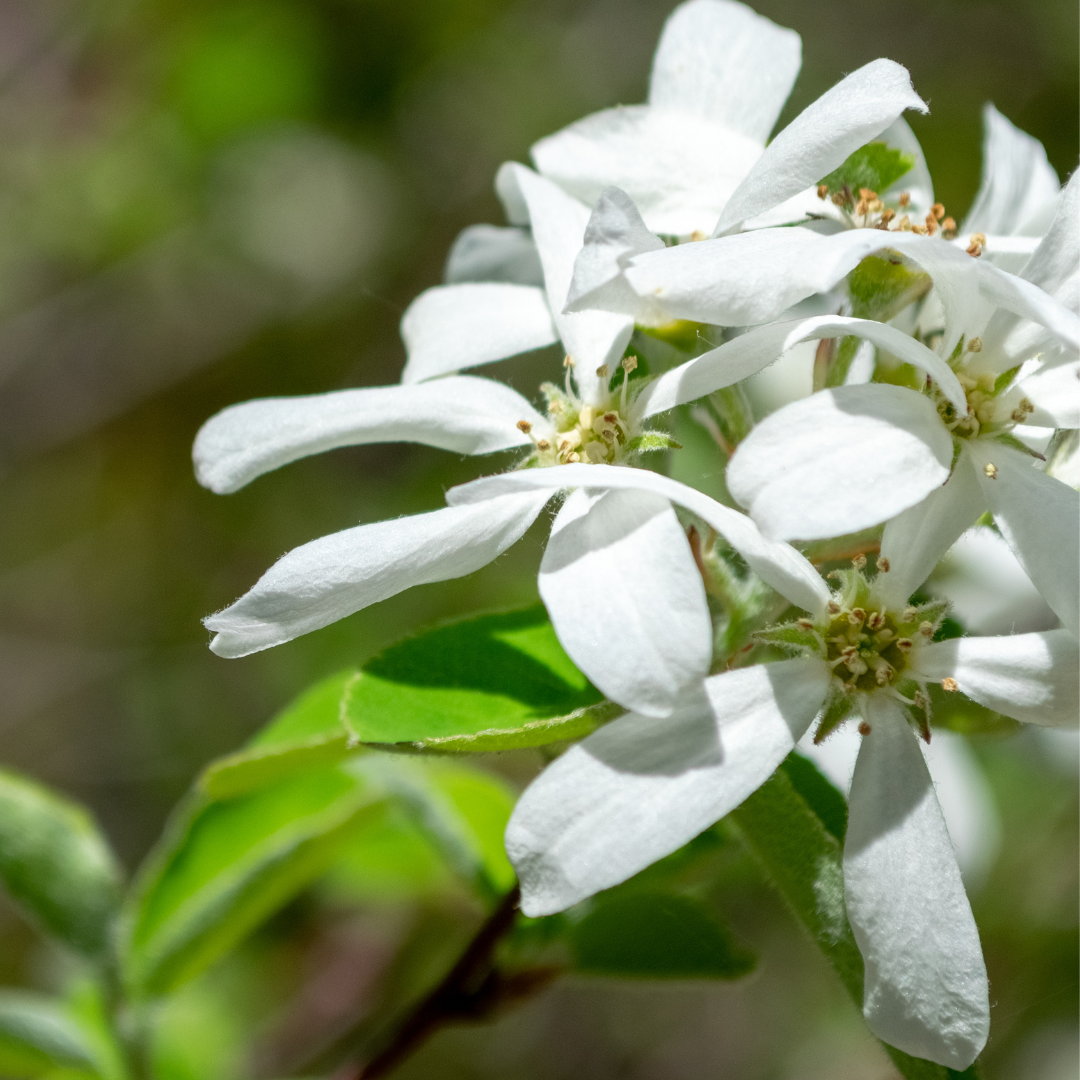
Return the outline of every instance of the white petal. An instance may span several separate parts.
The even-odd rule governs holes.
[[[716,226],[715,236],[736,228],[743,221],[799,193],[838,167],[847,157],[894,122],[909,107],[926,113],[928,108],[912,87],[908,70],[890,60],[878,59],[855,71],[815,101],[778,134],[728,202]]]
[[[978,934],[930,775],[913,733],[894,702],[877,693],[868,699],[869,734],[864,739],[853,777],[844,854],[845,901],[851,926],[865,963],[864,1014],[873,1034],[904,1052],[959,1070],[966,1069],[984,1047],[989,1027],[988,985]]]
[[[947,313],[949,339],[955,344],[980,299],[978,262],[941,239],[869,229],[851,230],[825,236],[805,228],[768,229],[668,248],[634,257],[625,274],[635,292],[661,305],[671,316],[729,326],[755,325],[780,317],[787,309],[810,295],[831,291],[865,256],[893,248],[923,268],[933,279]]]
[[[1024,380],[1017,387],[1018,392],[1035,406],[1035,410],[1028,418],[1028,422],[1035,425],[1056,428],[1080,428],[1080,362],[1073,362],[1047,368]]]
[[[984,133],[983,154],[983,171],[979,190],[963,225],[964,235],[972,233],[1011,235],[1021,232],[1025,224],[1040,214],[1048,203],[1055,202],[1059,191],[1058,177],[1048,161],[1045,150],[1039,141],[1016,127],[987,102],[983,110]]]
[[[913,593],[918,589],[957,540],[983,513],[987,505],[976,476],[976,467],[969,455],[962,452],[956,462],[952,474],[945,485],[934,489],[920,502],[887,522],[882,539],[880,556],[887,559],[890,567],[888,573],[879,573],[874,588],[875,594],[886,606],[895,610],[904,607]]]
[[[401,334],[406,346],[408,360],[402,374],[402,383],[414,383],[505,358],[554,343],[557,336],[544,291],[536,287],[501,283],[473,283],[433,287],[423,292],[410,304],[401,321]]]
[[[889,385],[873,384],[826,390],[784,407],[758,424],[736,450],[726,473],[730,492],[747,509],[766,536],[781,539],[818,539],[854,532],[891,518],[922,500],[949,477],[953,443],[931,400],[914,391]]]
[[[640,490],[608,491],[595,497],[579,489],[566,500],[555,521],[540,568],[538,587],[562,645],[573,660],[608,697],[627,708],[649,716],[667,716],[678,698],[707,675],[712,656],[712,625],[704,588],[685,534],[668,500]]]
[[[740,554],[756,574],[794,604],[815,614],[823,612],[830,594],[823,580],[810,563],[790,545],[765,538],[748,517],[719,503],[687,485],[644,469],[602,465],[573,464],[540,469],[521,470],[488,477],[451,489],[446,496],[450,505],[463,505],[509,493],[530,490],[556,490],[579,487],[593,490],[636,489],[652,492],[691,511],[722,535]]]
[[[1010,274],[980,259],[976,261],[979,274],[979,288],[984,297],[992,303],[1023,318],[1028,319],[1046,328],[1074,352],[1080,348],[1080,316],[1056,300],[1048,293],[1020,277]]]
[[[227,608],[203,621],[215,635],[210,648],[221,657],[236,658],[274,646],[325,626],[413,586],[465,576],[487,564],[518,540],[533,522],[547,501],[547,494],[528,493],[466,507],[456,507],[357,527],[326,536],[294,549],[272,566],[248,593]]]
[[[607,725],[554,761],[521,796],[508,825],[505,846],[522,882],[523,910],[529,917],[553,913],[624,880],[678,848],[742,802],[771,775],[818,713],[827,691],[828,671],[818,659],[798,659],[743,669],[710,678],[671,716],[660,720],[632,714]]]
[[[450,248],[444,272],[444,281],[448,284],[475,282],[500,282],[543,287],[543,274],[535,244],[527,231],[520,228],[478,224],[466,227],[457,237]]]
[[[837,316],[823,316],[805,320],[772,324],[749,332],[669,371],[647,386],[635,402],[635,415],[646,418],[696,399],[752,375],[801,342],[852,335],[877,344],[902,360],[915,365],[934,377],[947,395],[964,412],[967,408],[966,396],[954,373],[940,357],[909,335],[889,325],[874,321]]]
[[[569,314],[564,313],[576,258],[583,245],[584,235],[590,214],[586,206],[571,197],[550,181],[522,166],[510,163],[502,169],[512,171],[518,187],[528,207],[533,234],[543,267],[549,303],[564,347],[577,363],[575,377],[582,396],[587,400],[597,400],[602,383],[595,371],[602,365],[613,367],[621,357],[633,330],[633,320],[627,316],[598,311],[591,311]]]
[[[1069,631],[1059,629],[1018,635],[951,639],[923,646],[912,657],[912,672],[928,680],[939,681],[947,677],[955,679],[961,691],[976,702],[1020,721],[1055,727],[1075,727],[1080,721],[1080,645]]]
[[[996,523],[1029,577],[1066,627],[1076,634],[1080,633],[1080,493],[1036,468],[1031,458],[987,438],[979,438],[968,443],[977,467],[977,476]],[[995,465],[996,475],[993,480],[984,472],[988,464]]]
[[[991,635],[1028,632],[1054,628],[1059,621],[1034,586],[1003,537],[990,526],[980,525],[968,530],[949,551],[930,580],[928,588],[931,594],[944,597],[951,603],[954,614],[968,632],[980,635]]]
[[[1040,245],[1022,271],[1022,277],[1050,294],[1069,310],[1075,312],[1080,311],[1080,173],[1075,172],[1062,192],[1056,215]]]
[[[646,228],[638,211],[628,196],[618,188],[611,187],[602,192],[585,231],[584,244],[575,261],[574,271],[566,306],[569,312],[592,308],[625,313],[641,322],[643,308],[647,306],[629,286],[621,274],[629,258],[647,251],[663,249],[664,243]]]
[[[801,66],[801,41],[797,32],[777,26],[742,4],[722,0],[692,0],[677,7],[667,20],[653,62],[648,102],[659,109],[688,113],[712,120],[763,144],[768,137],[790,93]]]
[[[762,152],[762,144],[697,115],[645,106],[608,109],[587,117],[534,145],[531,153],[539,171],[585,203],[593,205],[606,187],[613,185],[625,191],[638,207],[649,229],[657,233],[680,236],[711,230],[724,204]]]
[[[464,454],[480,454],[529,444],[529,439],[515,425],[525,419],[543,434],[549,424],[521,395],[499,382],[468,376],[452,376],[434,382],[350,390],[305,397],[256,400],[230,407],[207,421],[196,436],[193,453],[198,482],[220,494],[236,491],[256,477],[302,457],[343,446],[387,442],[417,442]]]

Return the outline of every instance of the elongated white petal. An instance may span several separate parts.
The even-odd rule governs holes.
[[[977,466],[977,476],[996,523],[1026,572],[1066,628],[1080,635],[1080,493],[1033,467],[1034,460],[985,437],[970,442],[970,450]],[[992,468],[993,478],[986,471],[991,464]]]
[[[1057,301],[1048,293],[1021,277],[1010,274],[982,260],[977,260],[980,290],[987,299],[1008,311],[1045,327],[1074,352],[1080,348],[1080,316]]]
[[[641,322],[647,304],[629,286],[622,275],[625,264],[635,255],[664,248],[663,242],[647,229],[637,209],[627,195],[618,188],[611,187],[602,192],[585,231],[584,244],[576,259],[566,307],[569,312],[595,308],[627,314]]]
[[[800,659],[742,669],[710,678],[671,716],[660,720],[632,714],[607,725],[554,761],[521,796],[508,825],[505,845],[522,883],[522,909],[529,916],[558,912],[602,889],[616,885],[681,846],[738,805],[769,777],[819,712],[828,687],[828,670],[819,659]]]
[[[785,310],[814,293],[827,293],[867,256],[885,250],[896,250],[923,268],[932,277],[946,311],[948,338],[953,345],[977,308],[979,293],[978,262],[940,239],[872,229],[843,231],[826,237],[803,227],[764,230],[668,248],[634,257],[625,273],[632,288],[642,297],[648,297],[675,318],[683,318],[729,326],[754,325],[780,317]]]
[[[236,491],[256,477],[302,457],[343,446],[387,442],[417,442],[464,454],[481,454],[529,444],[529,439],[515,425],[526,420],[542,435],[550,425],[517,391],[491,380],[467,376],[452,376],[435,382],[351,390],[306,397],[255,400],[228,408],[205,423],[195,439],[193,454],[198,482],[220,494]]]
[[[1068,630],[1059,630],[995,637],[959,638],[928,644],[912,655],[912,672],[932,682],[953,677],[962,692],[980,704],[1021,721],[1055,727],[1076,727],[1080,721],[1080,644]]]
[[[649,716],[669,716],[680,696],[707,676],[712,654],[712,625],[703,585],[685,534],[668,500],[641,490],[608,491],[595,496],[579,490],[572,493],[557,515],[539,572],[538,587],[559,638],[570,657],[607,696],[627,708]]]
[[[1029,415],[1028,422],[1037,426],[1060,428],[1080,428],[1080,362],[1075,361],[1047,368],[1022,381],[1017,388],[1018,394],[1032,402],[1035,411]]]
[[[546,494],[527,493],[466,507],[456,507],[352,528],[320,538],[291,551],[271,567],[248,593],[224,610],[203,621],[215,635],[210,648],[220,656],[235,658],[269,648],[330,624],[413,586],[464,576],[486,565],[520,538],[547,502]]]
[[[801,39],[796,32],[778,26],[747,7],[729,0],[692,0],[677,7],[667,20],[654,57],[648,102],[659,109],[693,114],[712,120],[763,144],[768,137],[790,93],[801,66]]]
[[[794,322],[777,323],[751,331],[669,371],[647,386],[635,403],[635,414],[646,418],[733,384],[755,373],[801,342],[817,339],[856,336],[880,346],[899,358],[920,368],[935,378],[948,397],[964,412],[968,408],[964,392],[952,370],[940,357],[909,335],[889,325],[874,321],[836,316],[823,316]]]
[[[539,287],[543,287],[543,273],[535,245],[528,232],[520,228],[478,224],[465,228],[455,239],[448,254],[443,280],[448,284],[476,282],[502,282]]]
[[[964,235],[975,232],[1006,235],[1021,233],[1026,225],[1057,198],[1059,190],[1058,177],[1048,161],[1045,150],[1039,141],[1016,127],[990,104],[986,103],[983,109],[984,132],[982,177],[979,190],[963,225]]]
[[[815,101],[777,135],[728,202],[716,226],[715,235],[723,235],[747,219],[780,203],[815,183],[839,166],[850,154],[884,130],[909,107],[925,113],[929,109],[912,88],[909,71],[892,61],[880,58],[855,71]]]
[[[544,291],[536,287],[501,283],[472,283],[433,287],[423,292],[412,302],[402,318],[401,333],[409,356],[401,377],[404,384],[414,383],[505,358],[554,343],[557,336]]]
[[[717,531],[737,550],[756,574],[794,604],[815,614],[823,612],[829,598],[829,590],[813,566],[790,545],[765,538],[750,519],[686,485],[648,470],[618,466],[573,464],[540,469],[521,470],[488,477],[451,489],[446,496],[450,505],[463,505],[509,493],[531,490],[550,491],[579,487],[591,490],[637,489],[652,492],[688,509]]]
[[[758,424],[738,448],[728,465],[727,480],[730,492],[746,508],[766,536],[781,539],[818,539],[857,531],[891,518],[917,503],[946,481],[950,470],[953,443],[931,400],[914,391],[889,385],[875,384],[826,390],[784,407]]]
[[[568,314],[564,312],[576,258],[582,247],[590,213],[586,206],[568,195],[555,184],[520,165],[511,163],[501,168],[512,174],[529,211],[533,234],[543,267],[549,303],[564,347],[576,362],[575,378],[582,396],[589,402],[598,398],[602,381],[595,371],[604,364],[613,367],[620,358],[633,330],[633,319],[599,310]]]
[[[845,900],[850,923],[865,963],[864,1015],[873,1034],[904,1052],[959,1070],[966,1069],[984,1047],[989,1028],[988,984],[978,934],[930,775],[913,733],[894,701],[877,693],[868,699],[867,718],[871,729],[861,747],[852,782],[844,857]]]
[[[724,204],[762,152],[762,143],[727,129],[714,122],[692,114],[645,106],[612,108],[587,117],[533,145],[531,153],[539,171],[586,204],[593,205],[606,187],[614,185],[626,192],[639,209],[650,231],[681,236],[710,231]]]
[[[1026,280],[1052,295],[1064,306],[1074,312],[1080,311],[1080,173],[1075,172],[1063,190],[1056,214],[1044,238],[1020,274]]]
[[[924,582],[944,555],[967,529],[982,515],[987,505],[976,476],[976,466],[967,452],[962,452],[956,462],[953,471],[945,485],[934,489],[920,502],[887,522],[882,539],[881,555],[889,563],[888,573],[879,573],[874,587],[875,593],[885,606],[894,610],[905,606],[911,596]]]

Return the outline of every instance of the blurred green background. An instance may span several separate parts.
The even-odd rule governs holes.
[[[597,108],[643,100],[651,54],[670,3],[665,0],[101,0],[0,1],[0,633],[0,759],[90,803],[130,867],[138,863],[201,764],[236,747],[300,688],[444,616],[534,600],[539,533],[472,578],[418,589],[274,651],[234,662],[212,656],[199,619],[237,597],[284,551],[330,530],[441,505],[442,489],[476,474],[477,464],[413,445],[344,450],[290,466],[225,499],[200,490],[192,478],[189,447],[201,422],[240,399],[394,382],[405,357],[396,326],[411,297],[437,281],[456,231],[474,221],[503,222],[491,181],[503,159],[525,160],[532,141]],[[440,1036],[402,1076],[883,1079],[890,1071],[819,959],[752,873],[735,874],[721,904],[766,957],[759,975],[731,986],[666,988],[561,983],[493,1028]],[[959,220],[978,186],[983,101],[1040,139],[1063,180],[1076,166],[1078,149],[1078,12],[1073,0],[760,1],[757,10],[803,35],[804,69],[781,125],[845,73],[880,55],[907,65],[932,114],[910,120],[925,149],[939,198]],[[988,1070],[1003,1080],[1071,1080],[1077,1076],[1077,791],[1075,762],[1028,738],[979,745],[1003,820],[1002,855],[974,902],[984,936],[995,1004]],[[188,1022],[204,1045],[224,1048],[205,1074],[274,1075],[307,1029],[371,1007],[371,986],[418,914],[382,895],[317,896],[295,905],[192,996]],[[7,907],[0,911],[0,982],[48,987],[62,977],[60,962]],[[501,367],[526,390],[558,359],[545,352]],[[540,764],[523,758],[492,763],[520,782]],[[244,1006],[228,1021],[206,1004],[227,999]],[[241,1029],[257,1043],[251,1057],[234,1050]]]

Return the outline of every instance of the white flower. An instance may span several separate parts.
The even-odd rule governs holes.
[[[887,520],[881,553],[892,562],[903,552],[905,572],[890,575],[890,604],[903,604],[955,541],[987,509],[1032,581],[1067,628],[1080,631],[1080,498],[1074,489],[1038,470],[1010,429],[1029,420],[1056,428],[1080,427],[1080,366],[1036,328],[998,311],[953,361],[967,399],[959,408],[946,381],[924,394],[884,384],[844,386],[786,406],[760,423],[740,446],[728,466],[727,479],[731,492],[770,537],[811,539],[856,531]],[[1025,268],[1024,276],[1069,304],[1069,315],[1077,310],[1078,219],[1080,184],[1075,177],[1066,190],[1053,226]]]
[[[210,648],[232,658],[274,646],[326,625],[415,585],[462,576],[482,567],[518,540],[557,492],[576,488],[556,517],[540,571],[539,586],[557,633],[572,658],[600,689],[620,703],[647,715],[666,715],[689,686],[701,683],[712,661],[712,627],[701,577],[672,503],[684,506],[726,538],[760,576],[805,610],[821,610],[827,593],[811,565],[788,544],[764,539],[750,519],[671,479],[620,464],[636,453],[635,441],[668,445],[667,436],[642,431],[627,405],[628,361],[619,388],[608,391],[608,378],[594,374],[590,384],[598,407],[581,401],[568,374],[565,390],[548,385],[549,416],[542,416],[514,390],[487,379],[461,375],[408,385],[351,390],[305,398],[252,401],[226,410],[203,425],[193,449],[200,482],[218,492],[234,491],[262,473],[303,456],[335,447],[385,441],[419,442],[470,455],[527,446],[530,467],[459,490],[446,509],[345,530],[301,546],[280,559],[246,595],[205,622],[216,635]]]
[[[1076,638],[1061,630],[1012,637],[931,641],[943,609],[893,609],[882,600],[880,585],[901,562],[868,587],[860,572],[851,572],[824,616],[765,631],[762,639],[798,650],[801,657],[711,676],[662,721],[632,714],[612,722],[553,762],[522,796],[507,828],[507,849],[522,881],[524,911],[532,916],[555,912],[626,879],[682,845],[734,808],[767,779],[816,720],[825,735],[850,711],[858,722],[862,742],[852,784],[844,857],[845,903],[865,965],[864,1014],[873,1033],[904,1051],[960,1070],[969,1066],[985,1044],[989,1023],[988,989],[979,941],[951,843],[912,722],[928,734],[926,685],[931,680],[1022,721],[1051,725],[1075,725],[1080,702]]]
[[[766,142],[802,65],[800,37],[730,0],[692,0],[679,6],[667,20],[654,60],[647,105],[613,108],[590,116],[537,143],[531,151],[538,170],[590,205],[612,184],[626,191],[639,207],[652,232],[679,236],[724,231],[802,192],[843,162],[853,151],[888,128],[908,107],[925,112],[927,107],[913,91],[907,70],[889,60],[876,60],[848,76],[800,114],[766,149]]]

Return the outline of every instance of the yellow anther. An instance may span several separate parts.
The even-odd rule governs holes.
[[[813,621],[805,617],[797,620],[797,626],[804,631],[811,631],[814,627]]]
[[[867,628],[872,631],[880,630],[885,624],[885,618],[883,614],[879,612],[872,612],[868,617],[866,623]],[[887,631],[890,635],[892,631]]]
[[[982,349],[982,343],[981,338],[976,336],[971,338],[967,345],[967,350],[974,353],[979,353]]]
[[[909,217],[905,213],[898,221],[896,225],[896,231],[912,231],[912,225]]]
[[[986,236],[982,233],[975,233],[970,237],[970,241],[966,253],[973,257],[980,257],[986,244]]]
[[[521,420],[517,422],[516,427],[523,433],[527,435],[531,433],[532,429],[532,424],[526,420]]]
[[[948,240],[954,239],[957,233],[957,225],[955,221],[952,217],[946,217],[941,223],[943,237]]]
[[[636,369],[638,365],[638,357],[631,355],[629,355],[622,358],[621,365],[624,370],[628,374]]]
[[[859,723],[858,728],[859,734],[864,737],[869,735],[872,729],[869,723],[864,720]]]
[[[939,201],[932,206],[930,213],[936,221],[941,221],[945,216],[945,207]]]
[[[599,366],[596,370],[596,376],[602,379],[607,378],[609,374],[609,370],[606,364]]]
[[[837,192],[832,195],[831,200],[834,205],[841,206],[845,205],[848,201],[848,197],[842,192]]]
[[[550,448],[550,443],[545,439],[540,439],[536,444],[538,450],[542,452],[547,452]]]
[[[861,608],[854,608],[848,615],[848,620],[851,625],[860,625],[866,620],[866,612]]]
[[[568,463],[579,463],[581,459],[579,454],[577,452],[573,452],[568,455],[566,459]]]
[[[913,642],[907,638],[899,638],[896,643],[897,648],[906,653],[911,651],[913,647]]]
[[[871,201],[877,198],[877,193],[870,189],[863,187],[859,189],[859,194],[862,200]]]
[[[919,632],[922,636],[930,638],[934,633],[934,627],[931,622],[924,620],[919,624]]]
[[[691,234],[690,240],[694,242],[699,242],[707,239],[706,233],[700,230],[694,230]]]
[[[948,692],[956,692],[959,690],[959,686],[956,680],[951,677],[946,677],[941,681],[942,689]]]
[[[569,355],[564,356],[563,366],[566,368],[572,368],[576,366],[574,359]]]
[[[888,573],[890,569],[890,563],[888,557],[879,556],[876,563],[878,571],[882,573]]]
[[[830,600],[827,605],[828,612],[833,615],[840,613],[841,609],[840,605],[837,602]]]
[[[911,199],[910,193],[904,192],[899,196],[898,203],[901,208],[906,208],[910,205]]]
[[[929,230],[926,225],[912,225],[911,231],[919,235],[929,235]]]
[[[988,479],[995,480],[998,474],[998,469],[996,465],[992,463],[987,463],[983,470]]]
[[[824,184],[819,184],[817,188],[817,194],[818,198],[824,201],[828,196],[829,192],[828,185]]]
[[[895,209],[887,208],[882,211],[881,218],[882,223],[887,224],[895,218],[896,214]]]
[[[865,554],[857,554],[852,560],[852,565],[855,570],[861,570],[865,568],[867,561]]]

